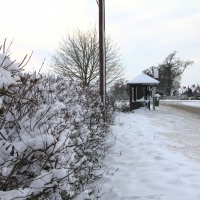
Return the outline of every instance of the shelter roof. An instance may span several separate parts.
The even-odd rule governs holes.
[[[129,83],[126,84],[133,84],[137,85],[135,84],[148,85],[158,85],[159,83],[160,82],[155,79],[147,75],[142,73],[143,74],[141,74],[138,76],[134,78],[127,82]]]

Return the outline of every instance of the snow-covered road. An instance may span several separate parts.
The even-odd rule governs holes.
[[[101,199],[106,200],[152,200],[200,200],[200,151],[200,137],[199,122],[193,117],[182,112],[178,112],[174,109],[166,106],[162,106],[156,107],[156,111],[150,110],[140,109],[131,114],[118,113],[116,121],[116,125],[112,126],[114,137],[115,141],[109,155],[106,159],[107,171],[99,182],[105,181],[101,192],[105,192]]]
[[[163,130],[156,132],[158,133],[154,133],[159,136],[163,136],[165,146],[175,151],[178,151],[182,153],[187,157],[200,163],[200,117],[199,110],[200,112],[200,107],[193,107],[195,102],[182,102],[180,105],[180,102],[167,102],[161,104],[161,105],[154,114],[154,116],[150,118],[150,123],[158,128],[160,127]],[[200,105],[200,101],[195,103]],[[162,118],[162,113],[164,114]],[[195,112],[196,109],[196,114]]]
[[[186,115],[194,117],[200,119],[200,102],[199,100],[195,100],[189,101],[188,100],[184,101],[177,100],[174,100],[170,101],[160,101],[160,104],[164,106],[164,105],[167,106],[172,107],[174,109],[178,109],[179,111],[180,112],[185,114]]]

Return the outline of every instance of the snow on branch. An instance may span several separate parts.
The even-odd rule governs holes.
[[[107,147],[105,147],[104,142],[109,129],[109,124],[113,119],[113,106],[108,96],[107,122],[104,122],[102,104],[97,90],[94,88],[85,87],[72,81],[68,82],[63,77],[59,76],[40,74],[18,73],[15,79],[12,73],[12,70],[18,71],[17,65],[13,63],[9,59],[5,54],[1,54],[1,75],[8,78],[1,80],[0,90],[12,84],[7,93],[1,93],[0,102],[0,192],[0,200],[13,199],[67,199],[71,199],[81,192],[87,189],[87,185],[91,183],[103,173],[103,169],[102,160],[105,156]]]

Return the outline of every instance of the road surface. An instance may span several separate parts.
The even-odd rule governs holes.
[[[185,105],[180,103],[180,101],[162,101],[161,99],[160,104],[160,105],[164,107],[165,105],[167,109],[167,106],[177,110],[180,112],[185,113],[187,115],[192,115],[190,116],[200,118],[200,107],[197,107]]]
[[[158,131],[156,137],[160,138],[161,144],[162,145],[173,150],[178,151],[182,153],[187,157],[200,163],[200,107],[195,107],[181,104],[180,101],[162,101],[161,99],[159,107],[156,107],[156,111],[154,112],[154,116],[150,118],[151,123],[158,128]],[[159,131],[159,127],[165,128],[166,132]],[[160,118],[160,113],[164,113],[163,118]]]

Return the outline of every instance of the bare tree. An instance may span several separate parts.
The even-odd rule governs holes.
[[[176,90],[180,86],[181,76],[187,67],[193,64],[193,61],[188,61],[190,60],[184,61],[180,59],[181,58],[176,57],[177,52],[175,50],[174,52],[168,55],[165,59],[162,64],[160,64],[156,67],[153,66],[148,69],[144,70],[143,73],[153,77],[153,69],[159,69],[159,79],[160,83],[157,88],[160,92],[165,93],[168,95],[170,95],[172,91],[172,90]]]
[[[74,35],[67,34],[65,38],[63,38],[55,52],[51,57],[51,62],[50,66],[54,69],[55,73],[65,76],[68,80],[74,80],[82,83],[82,84],[87,86],[95,84],[99,81],[99,49],[98,36],[96,28],[94,28],[89,30],[85,31],[78,29],[72,34]],[[106,79],[107,87],[109,87],[116,81],[124,76],[125,72],[125,68],[122,63],[119,53],[119,49],[116,43],[115,44],[108,35],[106,39]]]

